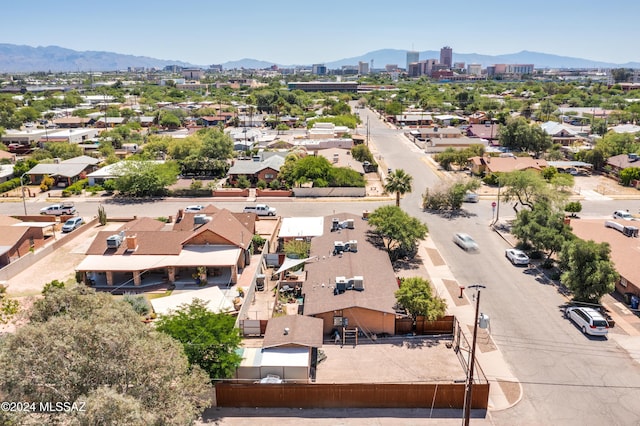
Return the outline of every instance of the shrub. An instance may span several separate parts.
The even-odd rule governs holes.
[[[260,189],[266,189],[267,185],[266,181],[265,181],[261,179],[257,182],[256,187]]]
[[[138,295],[126,293],[123,298],[123,301],[130,304],[136,313],[141,316],[147,316],[151,312],[151,308],[145,297],[142,295]]]

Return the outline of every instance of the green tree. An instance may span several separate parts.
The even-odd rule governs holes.
[[[408,313],[414,320],[419,316],[424,316],[428,321],[433,321],[443,317],[446,311],[446,301],[442,298],[433,295],[433,291],[430,282],[420,277],[412,277],[408,278],[401,278],[400,288],[395,293],[398,304],[405,308]]]
[[[633,180],[640,180],[640,167],[629,167],[624,169],[619,172],[620,183],[625,186],[629,186]]]
[[[5,335],[0,342],[0,361],[4,367],[0,371],[0,390],[4,400],[23,401],[65,401],[78,403],[91,400],[99,403],[85,405],[86,412],[78,413],[79,424],[91,424],[84,419],[114,419],[113,424],[122,424],[129,414],[127,410],[132,408],[149,424],[190,424],[209,403],[211,386],[205,372],[198,367],[190,367],[179,343],[142,323],[129,305],[105,293],[96,293],[83,285],[69,289],[54,289],[35,302],[29,313],[29,323],[18,327],[15,333]],[[67,413],[15,413],[13,419],[18,424],[62,424],[69,421]],[[100,396],[109,393],[111,403]]]
[[[45,143],[44,148],[45,150],[50,152],[53,158],[60,158],[64,160],[80,156],[84,153],[82,148],[76,144],[65,142],[51,142],[49,143]]]
[[[561,282],[569,288],[573,293],[575,300],[588,302],[599,303],[602,296],[613,291],[615,287],[615,283],[619,277],[610,258],[610,247],[608,243],[599,243],[589,240],[574,239],[564,245],[560,253],[560,264],[562,269]]]
[[[575,217],[577,213],[581,212],[582,208],[582,204],[578,201],[574,201],[567,203],[567,204],[564,209],[565,212],[570,212],[572,217]]]
[[[412,183],[413,177],[405,172],[403,169],[396,169],[395,171],[387,176],[387,181],[384,187],[384,191],[391,193],[395,193],[396,197],[396,206],[399,207],[400,205],[400,197],[406,193],[412,192]]]
[[[16,299],[11,299],[8,297],[6,292],[7,288],[4,284],[0,284],[0,324],[5,324],[9,321],[18,313],[19,309],[19,303]]]
[[[138,197],[158,195],[163,195],[166,191],[166,187],[176,182],[179,169],[178,165],[174,162],[168,162],[163,164],[146,161],[123,161],[117,169],[119,177],[115,179],[115,185],[117,190],[123,195]]]
[[[165,112],[160,115],[159,122],[159,123],[162,127],[171,128],[176,128],[180,127],[182,123],[181,122],[180,118],[173,113],[169,112]]]
[[[352,147],[351,152],[352,157],[356,160],[360,162],[368,161],[372,165],[376,164],[375,160],[372,154],[367,145],[359,144]]]
[[[418,242],[426,237],[428,230],[427,226],[416,218],[412,217],[396,206],[384,206],[378,208],[371,213],[369,217],[369,223],[372,228],[373,234],[378,237],[393,261],[405,256],[414,257],[416,252]]]
[[[561,249],[566,241],[570,241],[574,238],[570,228],[564,221],[564,213],[557,211],[553,211],[551,207],[546,203],[536,203],[531,210],[524,209],[518,212],[511,231],[515,236],[526,244],[530,243],[535,249],[543,251],[547,253],[547,258],[550,259],[552,255]]]
[[[556,191],[552,191],[543,177],[535,171],[531,170],[515,171],[500,174],[499,179],[500,185],[506,189],[502,193],[503,201],[516,201],[513,208],[516,213],[518,212],[517,206],[520,204],[532,210],[536,203],[541,201],[553,204],[558,201],[562,201],[566,198],[566,194]]]
[[[308,257],[310,252],[310,243],[306,241],[293,239],[284,243],[284,251],[287,257],[295,258],[299,259],[303,259]]]
[[[520,117],[508,120],[506,125],[500,127],[500,141],[501,145],[515,151],[533,152],[537,156],[544,152],[552,146],[552,140],[550,136],[545,133],[543,129],[535,125],[531,125],[525,118]]]
[[[216,128],[208,128],[197,131],[197,135],[202,138],[202,147],[200,153],[201,156],[214,159],[224,160],[232,157],[234,145],[231,136]]]
[[[197,365],[209,374],[211,380],[223,379],[232,377],[240,363],[241,357],[236,351],[240,347],[241,339],[239,331],[235,326],[235,318],[229,314],[211,312],[204,301],[196,299],[191,304],[182,306],[176,311],[168,315],[161,316],[157,322],[156,329],[167,334],[182,343],[186,355],[191,365]]]

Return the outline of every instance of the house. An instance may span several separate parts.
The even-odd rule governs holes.
[[[554,144],[559,144],[563,146],[570,146],[576,143],[582,143],[587,140],[580,135],[579,132],[563,124],[550,121],[540,125],[544,132],[550,136]]]
[[[433,119],[431,114],[419,111],[408,111],[391,117],[390,121],[391,121],[401,126],[415,127],[422,126],[429,126],[433,124]]]
[[[88,174],[86,176],[88,179],[88,185],[93,186],[97,184],[102,184],[106,181],[111,179],[115,179],[123,175],[124,166],[128,164],[135,164],[130,162],[125,163],[121,161],[119,162],[107,165]],[[157,164],[161,164],[165,162],[162,160],[147,160]]]
[[[335,148],[328,148],[330,149],[325,149],[314,151],[314,155],[324,157],[330,162],[333,167],[337,167],[348,168],[354,170],[363,176],[365,173],[363,163],[354,159],[351,155],[351,149]]]
[[[85,117],[67,116],[69,117],[64,117],[58,118],[53,120],[53,122],[58,128],[62,129],[77,128],[86,127],[91,125],[95,123],[95,120],[91,118]]]
[[[229,115],[217,115],[215,116],[203,116],[198,119],[198,124],[199,124],[205,127],[216,126],[221,123],[225,125],[229,119]]]
[[[628,293],[632,293],[640,297],[640,268],[638,268],[637,263],[640,256],[640,244],[638,238],[628,237],[618,230],[604,226],[604,221],[595,219],[591,220],[587,219],[583,219],[570,222],[574,234],[579,238],[586,240],[592,240],[598,243],[607,242],[610,246],[611,250],[610,257],[615,266],[616,270],[620,275],[620,280],[616,283],[615,288],[620,294]],[[617,221],[623,225],[633,225],[638,222],[621,223],[622,221]]]
[[[323,234],[312,239],[310,255],[317,260],[308,262],[305,266],[306,278],[302,285],[303,303],[303,314],[323,319],[323,335],[330,335],[334,329],[340,334],[358,329],[377,334],[386,333],[391,335],[395,334],[395,292],[398,288],[395,274],[388,253],[368,241],[369,225],[358,216],[351,214],[343,213],[325,217]]]
[[[47,132],[46,134],[40,136],[37,142],[42,147],[46,143],[57,142],[77,144],[82,144],[97,137],[99,133],[99,130],[94,128],[71,128],[69,129],[61,129]]]
[[[633,134],[640,133],[640,126],[633,124],[619,124],[608,129],[609,131],[613,131],[616,133],[631,133]]]
[[[323,122],[315,122],[311,128],[307,130],[307,137],[310,139],[325,139],[338,138],[345,134],[350,133],[350,129],[345,126],[337,126],[333,123]]]
[[[494,123],[492,124],[481,124],[477,123],[469,125],[465,131],[467,136],[473,138],[478,138],[486,140],[492,145],[499,145],[499,131],[500,125]]]
[[[29,253],[31,250],[41,248],[48,237],[44,234],[48,228],[55,226],[55,222],[26,222],[7,216],[0,216],[0,268]]]
[[[280,168],[284,163],[285,159],[284,154],[275,152],[264,152],[255,156],[250,160],[236,160],[230,168],[227,174],[229,183],[233,185],[237,184],[239,176],[244,176],[254,185],[261,180],[269,183],[277,178]]]
[[[128,120],[124,117],[101,117],[96,120],[95,126],[99,128],[114,128],[125,123]]]
[[[54,178],[54,186],[66,187],[81,179],[86,178],[88,174],[96,170],[100,160],[85,155],[61,161],[56,160],[52,163],[39,163],[27,172],[30,184],[40,184],[43,178],[48,176]]]
[[[633,153],[629,154],[622,154],[610,157],[606,161],[606,165],[610,167],[614,173],[618,174],[622,170],[626,168],[633,167],[640,167],[640,156],[636,154]]]
[[[289,383],[308,383],[315,379],[313,366],[317,363],[317,349],[323,345],[323,323],[322,319],[298,315],[286,315],[269,319],[261,348],[242,347],[242,360],[236,371],[235,378],[241,380],[250,380],[265,383],[279,383],[283,381]]]
[[[531,157],[520,157],[506,154],[508,155],[496,157],[486,156],[480,157],[478,156],[469,158],[469,166],[473,174],[480,175],[486,173],[504,173],[519,170],[534,170],[539,171],[548,166],[546,160],[540,159],[535,159]]]
[[[225,209],[215,210],[210,214],[183,213],[174,228],[152,218],[141,218],[125,224],[116,231],[100,231],[86,252],[86,257],[75,269],[84,276],[84,281],[91,283],[98,289],[125,291],[139,289],[149,286],[178,283],[189,284],[205,282],[228,286],[237,282],[239,271],[249,264],[253,230],[249,229],[229,211]]]

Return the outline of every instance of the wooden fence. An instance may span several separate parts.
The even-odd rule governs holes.
[[[462,409],[464,405],[465,383],[445,383],[441,384],[423,383],[400,384],[388,383],[316,384],[298,384],[294,383],[282,384],[224,383],[217,383],[215,387],[216,398],[215,405],[221,407],[249,407],[272,408],[278,407],[297,408],[447,408]],[[488,382],[473,385],[471,409],[484,409],[488,408],[489,388]]]
[[[449,334],[453,334],[454,328],[454,316],[447,316],[435,321],[427,321],[422,315],[416,318],[415,325],[412,318],[402,318],[396,319],[396,323],[395,325],[396,329],[395,334],[400,335],[414,333],[418,335]]]

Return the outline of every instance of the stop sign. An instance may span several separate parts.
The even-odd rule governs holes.
[[[491,207],[496,207],[496,205],[497,205],[495,201],[494,202],[493,201],[491,205],[493,206]]]

